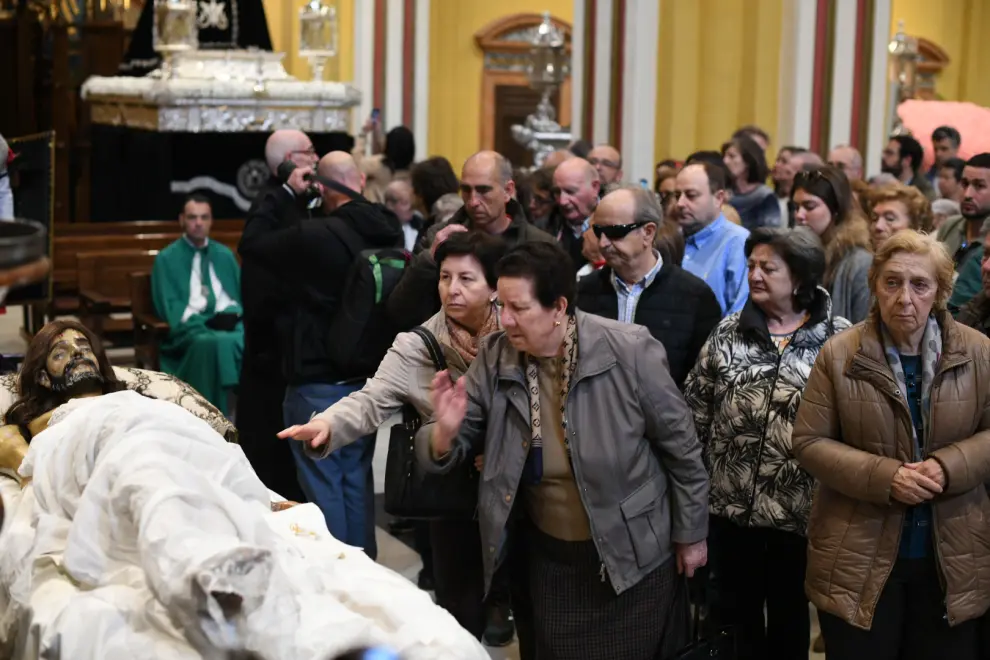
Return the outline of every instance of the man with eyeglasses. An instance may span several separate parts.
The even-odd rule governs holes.
[[[608,187],[621,183],[623,175],[622,166],[622,160],[619,151],[610,145],[598,145],[589,152],[587,160],[594,166],[598,173],[602,188],[607,190]]]
[[[725,168],[711,162],[705,161],[686,166],[677,174],[675,194],[677,199],[675,217],[685,237],[685,256],[681,267],[705,281],[715,295],[725,315],[741,311],[749,295],[747,258],[744,253],[744,245],[749,233],[745,228],[729,222],[724,216],[721,209],[726,197],[726,181]]]
[[[424,322],[440,310],[441,306],[438,290],[439,275],[433,256],[437,246],[455,231],[478,230],[502,237],[510,247],[533,240],[551,242],[555,239],[526,221],[522,206],[514,198],[515,186],[511,164],[505,157],[493,151],[481,151],[468,158],[463,165],[459,189],[464,206],[442,227],[436,225],[428,230],[424,243],[426,247],[405,270],[402,277],[389,298],[387,311],[399,329],[410,329]]]
[[[704,281],[673,263],[664,263],[654,243],[658,228],[663,221],[663,211],[652,191],[631,187],[619,189],[605,196],[595,212],[591,227],[598,239],[599,248],[606,263],[606,268],[581,279],[578,291],[578,306],[583,311],[623,322],[643,325],[666,348],[671,378],[681,387],[709,334],[721,319],[722,310],[712,291]]]
[[[861,154],[856,148],[849,145],[840,145],[835,147],[829,152],[827,160],[828,165],[832,166],[842,171],[851,182],[863,179],[863,163]]]
[[[252,254],[252,248],[269,240],[276,230],[296,225],[301,219],[309,216],[307,191],[310,184],[304,180],[305,174],[313,172],[318,160],[312,141],[304,132],[293,130],[280,130],[273,133],[266,142],[265,155],[271,176],[256,197],[248,213],[238,250],[241,257],[241,295],[243,310],[244,347],[236,413],[241,445],[248,459],[266,486],[290,500],[301,501],[306,500],[296,478],[296,467],[288,444],[278,440],[276,434],[284,427],[282,406],[286,387],[275,319],[284,313],[290,293],[283,274]],[[297,167],[285,182],[278,177],[279,166],[287,160]]]

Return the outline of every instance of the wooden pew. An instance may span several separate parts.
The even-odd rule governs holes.
[[[122,233],[106,235],[55,236],[54,240],[52,280],[54,297],[49,312],[50,317],[76,313],[79,309],[78,255],[91,252],[150,250],[160,251],[182,236],[177,232],[173,233],[131,234]],[[235,251],[240,240],[241,232],[237,230],[212,231],[211,239],[220,242]],[[111,225],[130,223],[105,223]]]
[[[98,236],[119,235],[152,234],[158,233],[177,234],[181,232],[178,220],[157,220],[153,221],[67,223],[57,225],[54,231],[54,238],[69,236]],[[214,220],[211,229],[211,233],[236,232],[242,232],[244,225],[244,220]]]
[[[160,370],[159,347],[166,338],[170,329],[168,323],[158,317],[153,302],[150,272],[136,272],[130,274],[131,305],[134,329],[134,346],[136,367],[145,369]]]
[[[123,335],[129,340],[133,330],[133,322],[131,316],[131,295],[130,274],[136,272],[150,272],[159,250],[109,250],[85,252],[77,254],[80,308],[80,315],[83,323],[101,337],[112,341]]]

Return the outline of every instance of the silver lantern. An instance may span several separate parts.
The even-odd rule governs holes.
[[[889,100],[891,107],[889,124],[894,135],[907,132],[897,115],[897,109],[903,101],[914,98],[916,89],[917,68],[920,57],[917,39],[904,33],[904,21],[898,21],[898,30],[888,45],[888,68]]]
[[[167,79],[171,78],[173,70],[173,58],[176,53],[192,51],[198,49],[197,6],[196,0],[154,0],[154,13],[153,48],[162,58],[161,77]]]
[[[309,61],[312,71],[313,80],[322,80],[324,76],[324,71],[327,60],[337,55],[337,19],[336,8],[325,0],[310,0],[300,11],[300,46],[299,55]]]
[[[569,62],[564,35],[553,22],[549,12],[544,12],[542,22],[537,28],[532,40],[527,67],[527,76],[531,87],[542,95],[534,114],[529,115],[524,125],[514,125],[512,129],[513,137],[534,153],[534,161],[537,166],[541,166],[546,157],[556,149],[568,146],[571,139],[570,133],[562,129],[556,119],[556,112],[551,101],[552,94],[563,84],[569,74]]]

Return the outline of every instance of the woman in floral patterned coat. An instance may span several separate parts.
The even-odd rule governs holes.
[[[829,337],[851,326],[845,318],[833,317],[829,295],[820,285],[825,269],[825,253],[819,238],[807,229],[758,228],[744,245],[748,261],[750,297],[742,311],[724,318],[711,334],[686,382],[685,397],[691,407],[711,478],[710,497],[712,560],[717,594],[712,605],[718,624],[736,626],[739,659],[807,659],[811,624],[803,588],[806,563],[806,530],[815,480],[795,462],[791,450],[791,431],[803,390],[818,353]]]

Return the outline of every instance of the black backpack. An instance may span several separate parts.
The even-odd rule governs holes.
[[[334,229],[353,255],[354,260],[342,291],[338,309],[331,322],[326,340],[327,355],[342,379],[369,377],[373,375],[393,342],[399,330],[386,314],[386,302],[412,259],[410,253],[400,247],[359,249],[363,242],[354,230],[342,220],[334,224]]]

